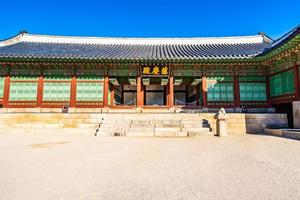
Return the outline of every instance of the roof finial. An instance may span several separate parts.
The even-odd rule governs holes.
[[[18,32],[20,33],[19,34],[23,35],[22,36],[27,33],[29,32],[26,30],[22,30]]]
[[[263,32],[262,32],[257,33],[263,37],[264,44],[265,43],[272,43],[273,41],[273,39],[272,39]]]

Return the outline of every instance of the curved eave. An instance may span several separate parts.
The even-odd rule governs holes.
[[[275,44],[268,49],[267,49],[262,53],[256,56],[256,58],[263,60],[266,60],[270,58],[286,51],[290,49],[292,49],[300,45],[300,26],[299,26],[294,29],[280,38],[272,44]]]
[[[101,59],[87,58],[27,58],[22,57],[18,58],[0,58],[0,62],[64,62],[64,63],[68,62],[87,63],[158,63],[162,62],[167,63],[184,63],[203,64],[224,63],[259,63],[261,60],[257,58],[244,58],[224,59],[221,58],[217,59],[201,59],[197,58],[183,59],[178,58],[172,59],[144,59],[138,58],[130,59],[118,58],[120,59],[112,58]]]

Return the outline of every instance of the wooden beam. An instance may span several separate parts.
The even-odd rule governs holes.
[[[137,107],[142,107],[144,104],[144,88],[142,82],[142,78],[143,77],[139,76],[137,78]]]
[[[105,75],[104,79],[103,98],[103,107],[108,107],[108,97],[109,83],[109,79],[108,75]]]
[[[71,79],[71,87],[70,102],[70,107],[76,107],[76,93],[77,93],[76,91],[77,87],[76,82],[77,84],[76,77],[74,74]]]
[[[8,75],[5,76],[4,84],[3,99],[3,107],[6,108],[8,107],[9,100],[10,86],[10,76]]]
[[[42,75],[40,75],[38,80],[37,93],[37,107],[42,107],[43,100],[43,96],[44,80],[44,76]]]

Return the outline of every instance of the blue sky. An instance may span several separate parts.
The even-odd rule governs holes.
[[[21,30],[26,30],[30,33],[67,35],[90,36],[114,36],[137,37],[182,37],[223,36],[254,35],[260,32],[264,32],[275,39],[294,27],[300,24],[300,0],[271,1],[254,0],[248,1],[236,0],[218,1],[214,0],[210,1],[190,0],[179,1],[177,0],[153,0],[149,1],[139,0],[131,0],[123,1],[119,0],[101,1],[92,0],[76,1],[51,0],[45,1],[21,0],[0,0],[0,39],[4,39],[15,35]]]

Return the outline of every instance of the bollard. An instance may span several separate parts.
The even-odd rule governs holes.
[[[226,119],[228,119],[229,118],[224,108],[221,108],[215,116],[217,128],[217,133],[216,131],[217,136],[221,136],[219,137],[226,136],[228,134],[226,124]]]

